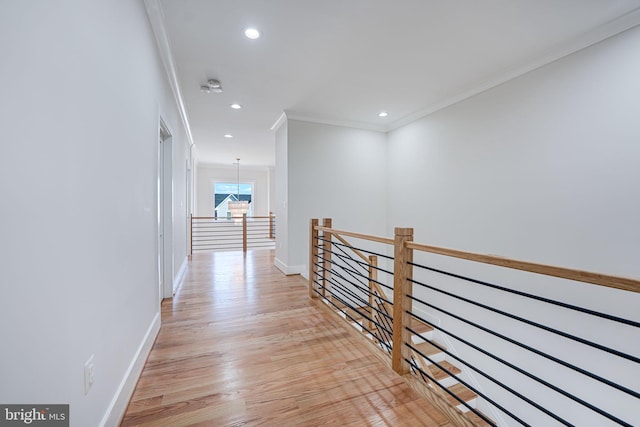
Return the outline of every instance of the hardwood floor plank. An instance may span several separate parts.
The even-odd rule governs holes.
[[[173,299],[162,303],[162,327],[136,388],[122,423],[122,427],[137,426],[278,426],[449,426],[446,418],[409,388],[401,378],[371,353],[371,348],[356,340],[339,324],[309,300],[306,281],[298,276],[283,276],[273,265],[273,251],[264,250],[252,252],[198,253],[191,258],[184,282]]]

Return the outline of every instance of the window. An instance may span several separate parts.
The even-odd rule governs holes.
[[[238,183],[229,183],[221,182],[219,183],[214,183],[214,216],[217,218],[231,218],[231,215],[228,209],[228,202],[238,200]],[[253,216],[253,207],[252,203],[253,183],[239,183],[239,200],[245,200],[249,202],[249,208],[246,216]]]

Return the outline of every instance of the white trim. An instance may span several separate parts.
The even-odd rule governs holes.
[[[286,275],[303,275],[305,270],[305,266],[303,265],[293,266],[289,266],[277,258],[275,258],[274,264],[280,271]]]
[[[309,115],[292,111],[284,111],[272,126],[271,130],[277,130],[287,118],[296,120],[382,132],[389,132],[430,114],[485,91],[559,59],[611,37],[636,26],[640,25],[640,8],[637,8],[617,18],[550,50],[545,54],[534,60],[508,69],[496,77],[478,84],[444,100],[414,112],[386,125],[336,119]],[[177,73],[163,19],[163,11],[159,0],[144,0],[145,6],[164,66],[184,125],[190,146],[194,144],[183,97],[178,82]]]
[[[286,124],[287,116],[285,112],[284,111],[272,126],[271,126],[270,130],[273,131],[277,131],[285,122]]]
[[[157,44],[158,50],[166,71],[168,82],[172,90],[185,130],[190,147],[194,144],[184,100],[179,86],[175,63],[172,56],[169,40],[165,28],[163,19],[164,13],[159,0],[143,0]]]
[[[567,56],[632,28],[640,24],[640,8],[636,8],[628,13],[604,24],[563,44],[557,46],[531,61],[507,69],[496,77],[478,84],[440,102],[419,110],[390,123],[386,131],[394,130],[421,118],[485,91]]]
[[[148,356],[159,332],[161,324],[160,312],[157,312],[154,317],[146,333],[144,338],[132,360],[108,408],[99,425],[101,427],[115,427],[119,426],[125,414],[129,402]]]
[[[288,119],[383,132],[389,132],[401,127],[421,118],[490,89],[564,57],[640,25],[640,7],[617,18],[551,49],[542,55],[528,62],[514,66],[505,70],[497,76],[474,85],[446,99],[416,111],[386,125],[379,125],[371,123],[335,119],[310,115],[288,110],[284,112]]]
[[[387,126],[379,125],[357,121],[343,120],[333,118],[329,118],[310,115],[297,113],[294,111],[285,111],[287,119],[315,123],[351,128],[381,132],[387,132],[388,130]]]
[[[189,258],[185,257],[175,277],[174,278],[173,285],[174,283],[173,291],[173,295],[175,295],[177,291],[183,283],[188,264],[188,259]]]

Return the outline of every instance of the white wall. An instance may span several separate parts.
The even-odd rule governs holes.
[[[309,222],[311,218],[333,217],[334,227],[341,229],[349,229],[376,235],[386,234],[386,182],[387,178],[386,163],[386,137],[384,133],[294,120],[288,120],[287,162],[288,174],[288,267],[306,273],[308,269],[308,250]],[[282,223],[278,220],[278,229]]]
[[[119,393],[140,347],[157,332],[159,312],[157,266],[157,162],[159,116],[163,117],[173,133],[175,150],[175,220],[183,220],[185,161],[185,139],[164,74],[142,2],[126,0],[35,2],[3,1],[0,17],[0,78],[3,94],[0,98],[0,115],[3,143],[0,158],[0,186],[3,199],[0,209],[0,244],[2,309],[0,313],[0,401],[4,403],[70,403],[72,426],[97,426],[120,414],[110,412],[112,404],[127,398]],[[83,392],[83,363],[93,354],[95,358],[95,384],[87,396]],[[177,225],[173,235],[176,242],[185,239],[185,230]],[[186,256],[186,245],[177,245],[175,256],[179,261]]]
[[[237,168],[231,164],[229,167],[217,166],[211,166],[204,164],[199,164],[197,170],[198,177],[197,196],[197,216],[213,216],[214,206],[214,182],[237,183]],[[241,160],[240,167],[240,182],[245,183],[252,183],[254,192],[252,197],[253,213],[254,216],[268,216],[270,211],[269,188],[269,170],[266,166],[258,168],[243,166]]]
[[[640,278],[640,200],[638,186],[640,179],[640,128],[638,119],[640,84],[640,28],[638,27],[391,132],[388,139],[389,161],[389,226],[414,226],[417,242],[617,275]],[[480,277],[639,321],[640,294],[532,277],[505,275],[469,264],[439,261],[432,261]],[[640,354],[640,336],[636,330],[589,321],[562,311],[544,311],[536,305],[495,297],[484,291],[465,291],[465,296],[503,306],[516,313],[544,318],[544,322],[584,337],[606,343],[633,354]],[[580,353],[579,364],[631,387],[640,374],[638,367],[591,352],[491,316],[485,318],[493,328],[534,344],[541,344],[562,357]],[[593,398],[606,409],[617,410],[629,420],[638,420],[632,399],[561,372],[568,390]],[[536,394],[546,406],[567,412],[575,425],[609,425],[586,410],[579,410],[544,389]],[[512,349],[505,350],[524,364],[531,363],[535,371],[548,379],[556,368],[529,358]],[[462,329],[439,314],[451,328]],[[459,303],[450,305],[468,311],[473,311]],[[533,424],[552,425],[546,418]],[[496,350],[501,344],[484,341]],[[408,209],[398,209],[400,202]],[[455,292],[463,292],[459,284]],[[532,385],[523,389],[536,390]]]
[[[640,277],[640,264],[637,260],[640,238],[640,229],[637,225],[640,209],[637,184],[640,178],[640,154],[638,117],[640,81],[636,77],[640,64],[640,57],[632,54],[640,43],[639,29],[635,29],[396,130],[389,135],[389,220],[392,225],[408,224],[414,226],[419,240],[441,245],[611,273]],[[409,200],[409,210],[394,209],[400,200]]]

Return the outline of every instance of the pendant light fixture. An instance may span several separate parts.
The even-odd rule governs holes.
[[[241,222],[244,215],[247,213],[248,209],[249,202],[245,200],[243,201],[240,200],[240,185],[239,172],[240,158],[237,158],[237,195],[237,201],[228,201],[228,208],[231,213],[231,215],[235,222]]]

